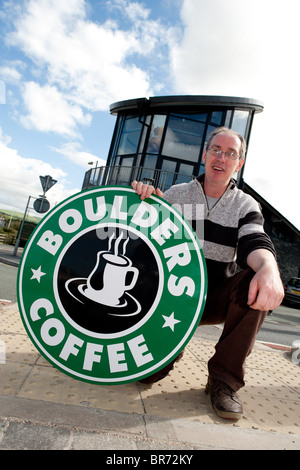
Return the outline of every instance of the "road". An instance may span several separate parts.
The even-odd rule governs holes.
[[[257,340],[266,343],[271,343],[291,347],[294,341],[300,340],[300,326],[290,326],[282,324],[278,324],[266,321],[263,325],[260,331],[257,336]]]
[[[268,343],[274,343],[291,347],[293,341],[300,339],[300,308],[292,307],[281,305],[269,315],[267,317],[257,337],[257,340]],[[0,264],[0,299],[11,300],[13,303],[17,301],[16,288],[16,283],[18,268],[1,263]],[[203,327],[198,328],[196,334],[204,338],[215,340],[217,340],[220,335],[222,330],[220,326]]]
[[[0,264],[0,299],[9,300],[13,302],[13,303],[17,301],[16,288],[16,284],[18,268],[1,263]]]
[[[295,340],[300,340],[300,308],[296,306],[290,307],[283,305],[281,305],[269,315],[267,317],[257,337],[257,340],[262,341],[267,341],[278,344],[285,345],[290,347]]]

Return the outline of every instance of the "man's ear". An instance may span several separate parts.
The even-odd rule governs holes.
[[[239,159],[237,166],[235,171],[238,172],[242,167],[244,165],[245,159]]]

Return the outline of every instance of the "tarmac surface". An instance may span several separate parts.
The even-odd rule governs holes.
[[[35,348],[26,334],[18,310],[18,305],[1,300],[0,305],[0,450],[103,450],[104,463],[128,463],[134,466],[175,463],[174,459],[181,457],[186,464],[193,463],[199,450],[300,450],[300,366],[298,360],[292,362],[292,352],[288,348],[276,349],[276,345],[266,345],[257,341],[247,362],[245,382],[246,386],[238,392],[244,406],[244,417],[238,421],[223,420],[214,414],[209,398],[204,391],[207,378],[207,361],[214,351],[214,346],[221,331],[219,327],[199,327],[186,348],[183,358],[166,378],[150,387],[137,383],[115,386],[99,386],[78,381],[60,372],[45,360]],[[12,256],[12,247],[1,245],[0,250],[0,262],[17,266],[20,260],[21,248],[16,256]],[[158,452],[166,460],[158,462]]]

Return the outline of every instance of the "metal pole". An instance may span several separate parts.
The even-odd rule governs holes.
[[[24,224],[26,217],[29,205],[31,196],[29,196],[25,211],[23,219],[20,226],[18,238],[17,238],[13,254],[13,256],[16,256],[18,248],[20,243],[21,235]]]
[[[42,201],[41,203],[40,210],[42,213],[43,204],[44,206],[45,197],[45,193],[47,192],[49,184],[49,181],[51,177],[50,175],[47,175],[47,177],[45,185],[43,189]]]
[[[8,227],[9,229],[12,221],[12,219],[14,212],[15,211],[12,211],[9,222]]]
[[[45,186],[43,192],[43,197],[45,197],[45,193],[48,191],[49,181],[51,177],[50,175],[47,175],[47,178]]]

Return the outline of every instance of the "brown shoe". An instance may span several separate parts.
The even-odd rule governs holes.
[[[148,384],[150,385],[159,381],[165,378],[174,367],[175,362],[178,362],[183,356],[183,350],[177,357],[166,366],[162,369],[148,377],[144,379],[139,380],[138,382],[144,384]]]
[[[242,403],[235,391],[229,386],[223,382],[217,380],[210,377],[208,377],[208,382],[206,386],[205,393],[211,395],[211,402],[214,410],[217,415],[222,418],[229,419],[237,420],[243,417],[243,410]]]

